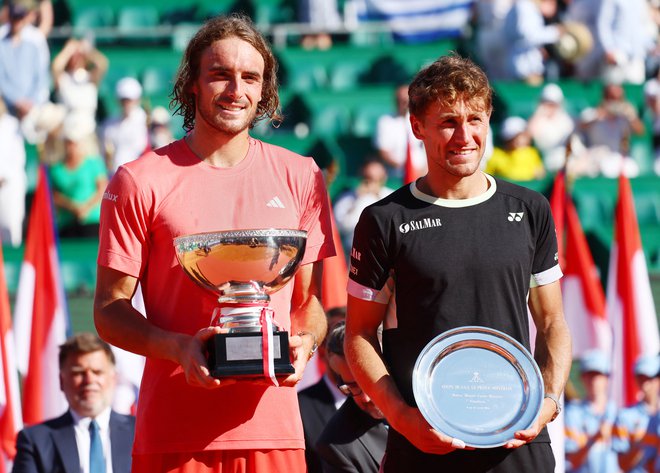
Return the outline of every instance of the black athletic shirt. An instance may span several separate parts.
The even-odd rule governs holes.
[[[412,184],[399,189],[389,196],[365,209],[356,227],[351,255],[349,294],[361,299],[387,304],[393,291],[396,305],[389,307],[384,325],[383,352],[388,367],[402,395],[411,406],[415,405],[412,389],[412,373],[417,356],[430,340],[449,329],[470,325],[486,326],[509,334],[530,349],[527,298],[530,285],[544,285],[558,280],[562,274],[558,264],[555,228],[547,199],[537,192],[486,175],[490,182],[489,191],[477,197],[463,200],[438,199],[422,193]]]

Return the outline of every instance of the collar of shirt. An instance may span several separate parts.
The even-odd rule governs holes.
[[[323,377],[324,382],[331,392],[333,396],[336,409],[339,409],[346,399],[346,397],[329,378],[325,373]]]
[[[89,455],[90,443],[89,428],[92,418],[90,417],[83,417],[71,409],[69,409],[74,421],[74,428],[79,459],[81,469],[80,473],[89,473]],[[99,431],[103,447],[104,456],[106,461],[106,473],[112,473],[111,449],[110,440],[109,424],[111,408],[107,406],[99,415],[94,418],[99,426]]]

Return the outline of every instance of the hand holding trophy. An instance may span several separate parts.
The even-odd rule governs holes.
[[[306,231],[281,229],[257,229],[213,232],[182,236],[174,239],[175,252],[182,268],[193,281],[217,295],[219,305],[212,314],[211,325],[217,325],[227,331],[213,336],[208,345],[208,362],[211,375],[215,377],[237,376],[268,377],[274,385],[278,385],[276,375],[293,373],[289,352],[288,333],[275,324],[273,310],[269,307],[270,295],[285,286],[295,274],[304,254],[307,235]]]

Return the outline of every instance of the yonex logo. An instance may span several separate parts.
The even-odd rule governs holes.
[[[268,207],[275,208],[285,208],[284,204],[281,201],[277,196],[275,196],[266,204]]]
[[[508,221],[512,222],[513,221],[520,222],[522,219],[524,215],[524,212],[509,212],[508,219]]]
[[[426,218],[419,220],[414,220],[409,222],[403,223],[399,226],[399,231],[404,234],[413,231],[430,228],[442,226],[440,218]]]

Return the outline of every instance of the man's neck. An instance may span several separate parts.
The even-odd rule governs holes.
[[[229,136],[218,133],[211,135],[202,133],[194,129],[185,139],[189,147],[198,158],[212,166],[226,168],[234,167],[242,161],[246,156],[249,149],[249,135],[246,131],[237,135]]]
[[[432,175],[430,173],[420,179],[417,183],[418,189],[422,192],[437,198],[456,200],[474,198],[486,192],[490,186],[489,182],[484,173],[478,171],[471,175],[464,177],[456,177],[448,174]]]

